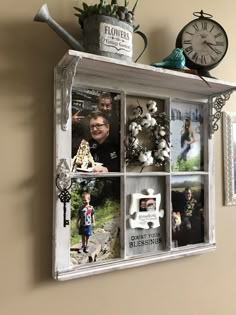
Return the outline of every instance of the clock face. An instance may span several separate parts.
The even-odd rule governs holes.
[[[182,33],[182,47],[187,60],[188,58],[192,63],[201,67],[206,67],[210,68],[219,63],[226,53],[228,46],[228,41],[227,36],[224,30],[218,23],[213,20],[205,18],[201,18],[194,20],[187,24]]]

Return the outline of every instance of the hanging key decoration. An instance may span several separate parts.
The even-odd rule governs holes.
[[[60,171],[56,178],[56,185],[58,189],[60,192],[58,196],[60,200],[63,204],[63,226],[65,227],[70,224],[68,219],[66,219],[67,209],[67,203],[69,203],[71,199],[71,195],[69,191],[70,188],[72,184],[70,177],[70,176],[67,163],[66,160],[62,160],[59,166],[60,166]]]

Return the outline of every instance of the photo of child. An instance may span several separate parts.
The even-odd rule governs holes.
[[[120,179],[115,177],[102,177],[96,178],[80,177],[72,179],[71,194],[71,213],[70,236],[70,250],[71,264],[77,266],[82,264],[99,262],[120,257]]]
[[[83,251],[88,254],[88,244],[89,238],[92,234],[92,226],[95,226],[95,220],[94,209],[92,205],[90,205],[90,202],[91,198],[90,193],[86,192],[82,194],[82,199],[83,205],[79,208],[78,212],[77,225],[79,233],[82,237],[82,246],[78,251],[80,254],[82,250]]]

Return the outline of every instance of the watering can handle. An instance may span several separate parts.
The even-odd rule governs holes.
[[[138,61],[143,54],[147,47],[148,43],[147,37],[146,36],[143,32],[139,31],[135,31],[135,34],[137,34],[141,36],[144,42],[144,47],[142,51],[135,61],[135,63]]]

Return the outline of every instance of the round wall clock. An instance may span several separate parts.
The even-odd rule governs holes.
[[[224,57],[227,51],[228,47],[228,40],[226,32],[220,24],[212,19],[212,15],[205,13],[201,10],[200,12],[195,12],[192,14],[198,18],[191,21],[185,26],[183,28],[177,36],[176,45],[177,48],[182,48],[186,59],[186,66],[190,69],[196,69],[199,75],[211,77],[209,71],[217,66]]]

